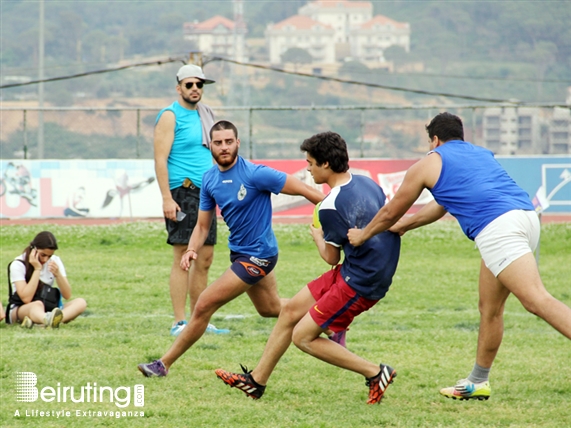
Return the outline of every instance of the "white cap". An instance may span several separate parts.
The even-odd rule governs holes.
[[[202,68],[196,65],[188,64],[181,67],[178,71],[176,76],[179,83],[186,78],[197,78],[201,80],[206,84],[210,84],[216,82],[205,78]]]

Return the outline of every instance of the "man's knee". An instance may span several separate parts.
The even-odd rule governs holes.
[[[500,306],[487,303],[480,301],[478,306],[480,314],[482,318],[490,319],[495,318],[501,318],[503,315],[504,305],[500,305]]]
[[[259,315],[265,318],[275,318],[279,316],[280,316],[281,304],[277,305],[267,306],[265,306],[261,308],[257,308]]]
[[[192,312],[192,316],[198,318],[207,318],[209,319],[216,310],[224,304],[214,300],[202,293],[198,299],[194,308]]]
[[[300,329],[296,327],[293,331],[292,336],[292,341],[296,347],[297,347],[302,351],[308,353],[309,353],[310,346],[311,340],[312,338],[303,333]]]
[[[290,326],[293,326],[298,323],[303,316],[305,312],[301,312],[294,304],[291,304],[291,300],[281,307],[281,311],[279,315],[280,321]]]
[[[542,318],[544,318],[544,312],[547,311],[550,305],[555,299],[555,298],[546,291],[543,293],[537,293],[533,295],[529,296],[525,296],[519,299],[524,308],[529,312]]]

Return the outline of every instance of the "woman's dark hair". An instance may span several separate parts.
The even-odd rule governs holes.
[[[348,160],[349,161],[346,143],[342,137],[336,133],[328,131],[323,133],[317,134],[305,140],[300,146],[300,150],[307,153],[316,160],[318,167],[327,162],[332,171],[338,173],[343,173],[349,170]]]
[[[437,114],[426,127],[430,140],[432,140],[434,136],[437,136],[443,143],[451,140],[464,140],[463,125],[461,119],[457,116],[447,112]]]
[[[26,268],[26,273],[25,277],[27,282],[29,281],[32,275],[34,270],[33,266],[29,262],[29,256],[33,248],[34,249],[46,249],[57,250],[58,248],[57,241],[55,237],[51,232],[47,231],[43,231],[38,233],[30,243],[24,250],[24,260]]]

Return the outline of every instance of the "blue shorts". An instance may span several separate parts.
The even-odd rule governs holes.
[[[230,258],[232,263],[230,267],[231,269],[241,280],[250,285],[254,285],[269,274],[275,267],[278,259],[278,255],[262,259],[257,257],[231,251]]]

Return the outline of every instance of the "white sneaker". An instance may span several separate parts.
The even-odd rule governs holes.
[[[219,329],[212,324],[209,323],[206,330],[207,333],[220,334],[226,334],[230,333],[230,330],[226,329]]]
[[[62,310],[56,307],[51,312],[47,313],[46,314],[44,318],[44,324],[46,328],[59,328],[60,323],[63,321],[63,314]]]
[[[170,335],[175,337],[179,335],[184,328],[186,327],[187,323],[187,321],[185,320],[181,320],[183,321],[175,322],[172,326],[170,331]]]

